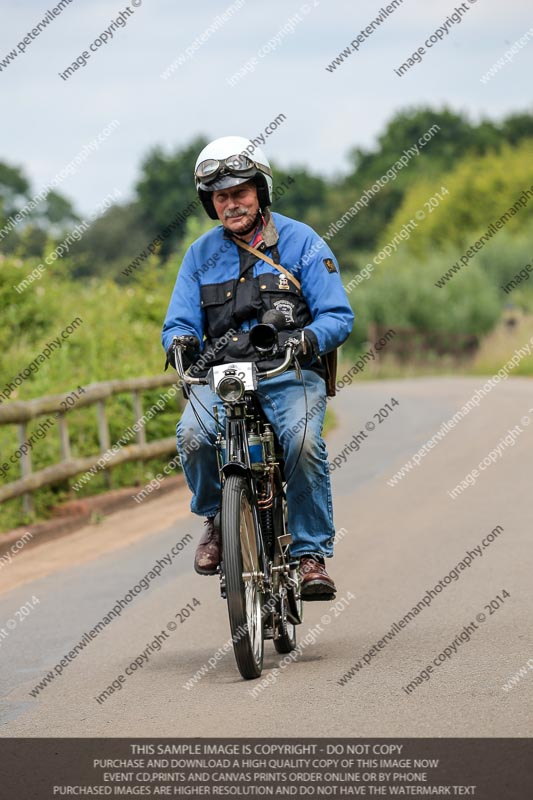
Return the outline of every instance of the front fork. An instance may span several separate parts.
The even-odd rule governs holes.
[[[299,589],[296,566],[290,561],[289,550],[293,538],[287,531],[287,521],[285,517],[279,526],[283,532],[276,536],[279,531],[273,531],[276,538],[274,564],[270,564],[261,526],[256,481],[250,458],[247,435],[245,415],[243,406],[233,406],[227,409],[226,420],[226,459],[222,454],[223,437],[219,425],[218,408],[214,406],[214,415],[219,432],[215,444],[222,486],[226,474],[237,472],[245,474],[250,483],[252,495],[252,511],[254,518],[255,528],[258,533],[258,551],[261,561],[261,566],[259,586],[266,599],[265,620],[265,638],[273,638],[276,626],[268,623],[269,616],[274,622],[281,606],[281,593],[285,594],[287,613],[287,617],[294,625],[302,622],[299,604]],[[276,462],[275,458],[273,433],[267,424],[262,438],[265,462],[271,470]],[[222,553],[221,564],[218,569],[221,597],[226,600],[226,587]]]
[[[218,410],[217,406],[213,407],[214,416],[218,432],[215,444],[222,489],[226,474],[238,472],[245,475],[249,480],[252,496],[252,511],[255,529],[258,534],[257,548],[261,561],[261,570],[259,574],[259,585],[261,592],[268,596],[271,592],[271,578],[268,560],[261,532],[261,527],[258,510],[258,499],[248,446],[245,412],[244,406],[237,405],[226,408],[226,429],[225,438],[226,446],[225,461],[222,452],[222,444],[224,440],[220,428]],[[221,563],[217,570],[219,575],[221,598],[226,599],[226,587],[222,553]]]

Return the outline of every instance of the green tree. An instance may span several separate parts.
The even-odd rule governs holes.
[[[51,191],[41,203],[24,217],[9,233],[0,240],[0,252],[13,253],[20,257],[42,257],[45,244],[49,235],[59,237],[75,222],[79,220],[72,203],[58,192]],[[9,218],[21,211],[32,195],[30,183],[20,167],[0,162],[0,228],[4,227]]]
[[[272,206],[272,210],[306,223],[312,225],[320,218],[324,204],[324,199],[328,186],[324,178],[312,174],[303,167],[299,167],[285,170],[272,163],[274,189],[273,190],[274,198]]]
[[[60,194],[52,190],[47,194],[46,198],[42,201],[39,217],[41,223],[45,228],[48,224],[54,229],[61,233],[69,226],[80,221],[80,217],[76,212],[71,202],[66,198]]]
[[[23,203],[25,203],[29,195],[29,184],[20,167],[11,166],[4,162],[0,161],[0,214],[6,218],[17,212]]]
[[[71,246],[70,271],[72,276],[80,278],[92,275],[101,275],[110,276],[121,282],[128,280],[120,272],[148,246],[152,238],[143,221],[142,211],[138,203],[134,202],[128,204],[114,205],[92,223],[80,240]]]
[[[516,202],[523,192],[533,186],[533,140],[526,140],[514,148],[505,145],[499,152],[491,152],[485,155],[465,157],[451,172],[440,175],[437,180],[422,179],[408,190],[400,208],[383,234],[382,242],[387,243],[408,220],[416,218],[417,211],[423,210],[427,215],[416,231],[403,246],[406,250],[419,255],[430,251],[435,247],[442,249],[452,245],[459,254],[466,247],[475,243],[477,236],[483,232]],[[511,216],[505,227],[509,233],[523,230],[530,226],[533,215],[533,199]],[[424,205],[443,185],[449,193],[431,213]]]
[[[501,125],[501,131],[503,139],[510,144],[515,145],[525,139],[533,139],[533,114],[529,113],[520,113],[511,115],[504,119]]]
[[[183,223],[162,243],[160,253],[163,258],[167,258],[184,235],[185,221],[189,215],[186,210],[194,206],[193,214],[198,216],[205,213],[199,204],[194,184],[193,169],[198,154],[207,143],[206,139],[199,137],[183,148],[179,148],[173,153],[167,154],[159,147],[153,149],[141,164],[141,176],[136,186],[137,195],[142,223],[153,239],[172,222],[180,212],[185,214]]]
[[[500,316],[503,300],[501,294],[491,281],[487,280],[482,268],[475,264],[462,276],[451,281],[442,289],[437,289],[434,284],[449,267],[451,254],[435,252],[421,258],[415,257],[399,252],[374,269],[370,277],[349,293],[356,315],[356,320],[351,345],[368,340],[368,327],[371,322],[398,330],[417,331],[421,333],[436,332],[449,335],[451,345],[455,334],[474,334],[480,337],[491,330]]]
[[[396,177],[381,188],[378,195],[371,199],[367,208],[361,210],[336,236],[336,246],[340,253],[349,255],[355,250],[373,248],[398,210],[408,189],[423,178],[437,183],[441,174],[452,170],[463,158],[500,150],[509,140],[514,144],[528,136],[533,126],[533,115],[527,114],[510,117],[499,125],[487,119],[475,124],[466,117],[447,108],[440,110],[424,107],[404,110],[393,116],[378,139],[375,147],[370,149],[354,148],[349,155],[351,169],[345,179],[332,186],[327,196],[325,214],[329,222],[339,219],[370,187],[394,165],[404,152],[419,144],[419,140],[434,126],[438,126],[430,140],[420,150],[420,154],[411,158],[407,167],[401,169]]]

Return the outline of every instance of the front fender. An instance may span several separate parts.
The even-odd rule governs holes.
[[[243,462],[230,462],[223,465],[220,471],[224,476],[224,477],[228,477],[230,475],[237,474],[242,475],[246,477],[251,477],[251,470],[247,468]]]

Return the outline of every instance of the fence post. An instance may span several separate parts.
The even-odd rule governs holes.
[[[64,413],[60,413],[57,419],[59,435],[60,453],[62,461],[69,461],[71,458],[71,452],[68,428],[68,424]],[[64,487],[68,490],[70,490],[70,480],[67,478],[64,482]]]
[[[142,403],[142,396],[140,392],[135,390],[132,392],[134,419],[134,424],[138,423],[143,416]],[[137,443],[142,445],[146,444],[146,436],[145,425],[141,425],[135,433],[135,438]],[[143,480],[143,466],[142,462],[139,462],[136,470],[138,483],[142,486]]]
[[[133,399],[134,424],[139,422],[143,415],[142,406],[142,398],[139,391],[132,391]],[[136,432],[135,438],[138,444],[146,444],[146,437],[145,426],[142,424]]]
[[[29,450],[27,453],[21,453],[21,472],[22,478],[28,477],[32,472],[31,455]],[[31,493],[26,493],[22,495],[22,508],[24,513],[30,514],[34,512],[34,508],[33,497]],[[19,447],[21,447],[27,440],[27,426],[25,422],[17,424],[18,431]]]
[[[109,429],[105,407],[105,401],[99,399],[96,404],[97,408],[97,412],[98,432],[100,448],[102,456],[110,449],[110,442]],[[104,482],[107,488],[111,488],[111,475],[110,470],[104,469]]]
[[[70,442],[69,438],[68,425],[64,414],[63,413],[58,416],[58,424],[60,443],[60,450],[61,456],[64,461],[70,460],[71,456]]]

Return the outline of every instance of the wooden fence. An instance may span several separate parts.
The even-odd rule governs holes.
[[[16,424],[18,428],[19,451],[28,440],[27,427],[30,421],[45,415],[54,415],[57,422],[61,459],[58,463],[36,472],[32,471],[31,448],[20,453],[21,478],[0,487],[0,502],[22,496],[24,512],[34,511],[32,493],[41,488],[65,481],[97,466],[105,455],[105,464],[101,469],[108,470],[126,462],[139,461],[143,462],[176,451],[176,441],[174,436],[146,443],[145,419],[143,413],[142,393],[148,390],[173,386],[174,390],[171,395],[182,408],[183,396],[176,384],[176,377],[173,373],[167,375],[135,378],[94,383],[84,387],[84,393],[77,396],[73,407],[66,407],[66,400],[73,392],[39,398],[28,401],[15,401],[0,405],[0,425]],[[68,425],[69,411],[97,404],[97,421],[100,453],[88,457],[72,458]],[[135,444],[111,447],[105,401],[114,395],[128,392],[132,393],[134,418],[131,425],[129,439],[134,439]],[[0,461],[11,462],[14,454],[2,454]]]

